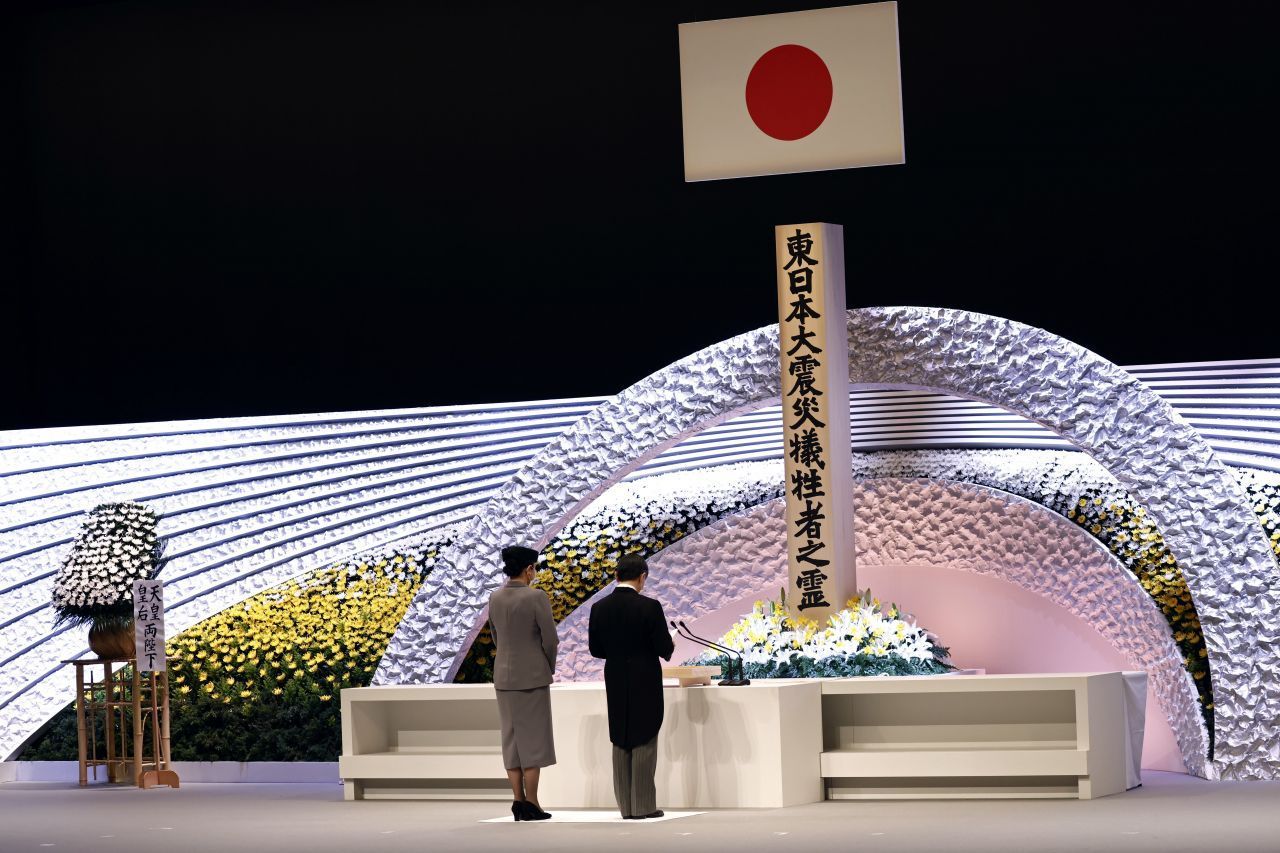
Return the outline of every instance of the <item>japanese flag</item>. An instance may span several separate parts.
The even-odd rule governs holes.
[[[865,5],[686,24],[679,27],[685,170],[688,181],[905,163],[896,9],[894,1]]]

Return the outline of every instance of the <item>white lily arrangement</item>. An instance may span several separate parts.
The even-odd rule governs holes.
[[[848,601],[847,606],[831,616],[824,627],[814,620],[794,619],[786,612],[785,601],[756,601],[751,612],[732,626],[720,640],[720,644],[741,653],[748,678],[873,674],[933,674],[949,671],[952,667],[946,663],[947,652],[932,635],[892,603],[886,608],[868,591]],[[708,652],[699,657],[699,663],[727,663],[727,657]]]

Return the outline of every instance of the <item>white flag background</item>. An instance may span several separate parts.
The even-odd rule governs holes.
[[[687,181],[905,163],[896,3],[887,2],[829,9],[685,24],[679,27],[685,171]]]

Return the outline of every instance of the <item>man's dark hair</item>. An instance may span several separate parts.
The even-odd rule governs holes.
[[[616,568],[616,576],[618,581],[628,581],[635,580],[648,571],[647,564],[644,558],[637,554],[627,554],[619,558]]]
[[[503,572],[510,577],[517,577],[521,574],[531,565],[536,563],[538,552],[530,548],[519,546],[509,546],[502,549],[501,556],[503,563]]]

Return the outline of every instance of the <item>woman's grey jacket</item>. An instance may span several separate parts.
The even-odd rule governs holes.
[[[496,648],[494,671],[494,687],[501,690],[525,690],[551,684],[558,646],[558,639],[550,602],[544,591],[509,580],[505,586],[494,591],[490,598],[489,615]]]

